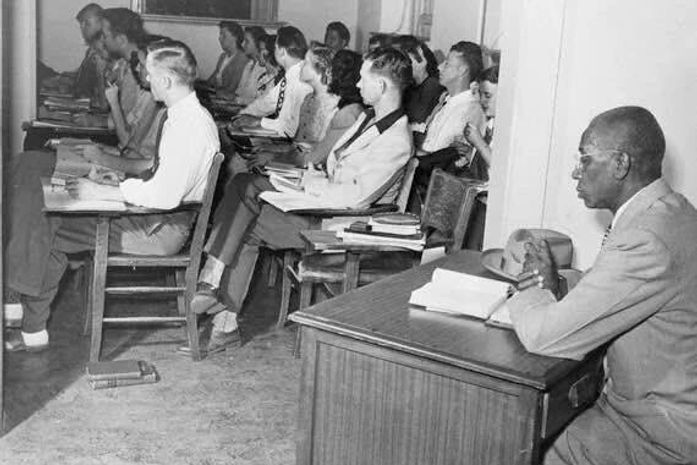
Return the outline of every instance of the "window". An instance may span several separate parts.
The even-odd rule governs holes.
[[[142,15],[147,19],[152,19],[176,21],[215,22],[225,19],[233,19],[241,22],[264,23],[276,22],[278,0],[132,0],[132,9]]]

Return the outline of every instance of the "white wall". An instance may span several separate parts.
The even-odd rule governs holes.
[[[697,95],[697,59],[697,2],[690,0],[663,0],[659,7],[654,0],[529,0],[504,4],[504,41],[496,140],[487,225],[486,246],[500,246],[512,229],[525,225],[546,226],[571,233],[577,248],[577,265],[582,268],[590,266],[599,248],[603,231],[610,220],[609,214],[587,210],[576,197],[570,174],[581,133],[593,116],[615,106],[633,104],[645,106],[655,114],[666,134],[668,150],[663,172],[670,183],[693,202],[697,202],[697,183],[689,182],[697,177],[697,163],[693,162],[697,138],[693,114]]]
[[[370,32],[375,32],[379,31],[380,27],[381,12],[382,8],[381,1],[371,0],[359,0],[358,5],[357,17],[356,40],[356,50],[366,50],[368,42],[370,36]]]
[[[37,8],[38,57],[48,65],[59,71],[70,71],[78,68],[84,55],[85,47],[78,24],[75,18],[77,12],[89,2],[88,0],[36,0]],[[105,8],[120,7],[130,7],[130,0],[97,0],[99,4]]]
[[[60,71],[72,70],[78,67],[84,53],[84,47],[75,15],[87,0],[37,0],[39,7],[38,27],[39,31],[39,57],[50,66]],[[335,20],[340,20],[345,23],[355,39],[357,27],[358,0],[279,0],[278,20],[295,26],[304,32],[308,40],[323,40],[326,24]],[[220,52],[217,25],[187,24],[167,22],[146,21],[145,26],[150,33],[170,36],[183,41],[193,49],[199,63],[200,74],[207,77],[213,70]],[[106,8],[115,7],[130,7],[130,0],[99,0],[99,4]]]

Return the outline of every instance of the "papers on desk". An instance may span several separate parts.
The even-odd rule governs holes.
[[[335,206],[328,203],[321,197],[312,196],[300,191],[294,191],[290,190],[286,192],[266,191],[261,193],[258,197],[284,212],[299,210],[326,208],[335,208]]]
[[[77,199],[71,197],[65,187],[65,184],[60,182],[52,182],[51,178],[42,177],[41,180],[44,197],[44,211],[55,212],[79,212],[83,211],[87,212],[96,211],[125,211],[127,208],[124,202],[117,201],[99,200]]]
[[[263,128],[260,127],[256,128],[245,128],[241,129],[228,127],[228,131],[231,136],[240,136],[244,137],[255,136],[263,137],[282,138],[286,139],[276,131]]]
[[[438,268],[433,273],[431,282],[413,291],[410,298],[409,303],[417,309],[472,317],[484,320],[493,325],[512,328],[509,312],[505,303],[509,293],[509,283]]]
[[[425,236],[421,234],[417,234],[410,236],[399,236],[392,234],[384,233],[359,232],[348,229],[337,231],[337,237],[346,243],[355,244],[378,245],[398,247],[416,251],[420,251],[424,249],[425,243]]]

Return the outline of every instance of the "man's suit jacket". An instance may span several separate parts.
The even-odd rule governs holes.
[[[508,302],[515,330],[526,349],[539,354],[579,359],[596,347],[608,342],[606,395],[609,405],[646,433],[653,443],[678,445],[697,455],[697,211],[683,196],[674,192],[661,178],[647,186],[632,199],[615,224],[593,266],[564,298],[557,303],[549,291],[534,288],[521,292]]]
[[[225,53],[221,53],[215,69],[208,81],[220,91],[233,97],[241,80],[242,75],[249,59],[242,51],[238,51],[225,67],[221,71],[225,57]],[[216,82],[216,75],[221,72],[220,85]]]
[[[371,125],[348,145],[344,147],[368,116],[364,112],[356,121],[337,141],[327,159],[327,171],[330,183],[322,195],[323,200],[335,207],[365,208],[379,200],[385,203],[393,202],[398,190],[397,179],[401,170],[407,163],[413,152],[412,139],[406,115],[400,117],[387,128],[379,123]]]

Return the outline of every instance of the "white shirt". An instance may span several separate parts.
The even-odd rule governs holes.
[[[281,135],[294,137],[298,128],[300,108],[305,98],[313,90],[309,84],[300,81],[300,72],[303,62],[301,61],[288,69],[285,74],[286,84],[283,103],[278,117],[274,119],[265,118],[275,112],[282,82],[278,83],[268,92],[254,101],[241,111],[241,114],[247,114],[262,117],[261,124],[263,128],[275,131]]]
[[[614,228],[618,220],[622,214],[627,208],[627,207],[637,196],[641,192],[646,189],[647,185],[645,187],[638,191],[630,198],[621,205],[616,212],[611,222],[610,229]]]
[[[469,146],[464,136],[464,128],[468,122],[472,124],[483,134],[486,127],[486,119],[478,98],[473,95],[472,91],[468,90],[449,97],[446,102],[434,116],[427,128],[425,138],[421,148],[425,151],[431,153],[452,146],[456,141]]]
[[[208,173],[213,157],[220,150],[220,145],[217,128],[212,117],[200,104],[194,92],[169,107],[158,148],[159,166],[150,180],[128,179],[120,183],[120,189],[126,201],[133,204],[152,208],[169,209],[176,207],[183,201],[200,201],[203,196]]]

